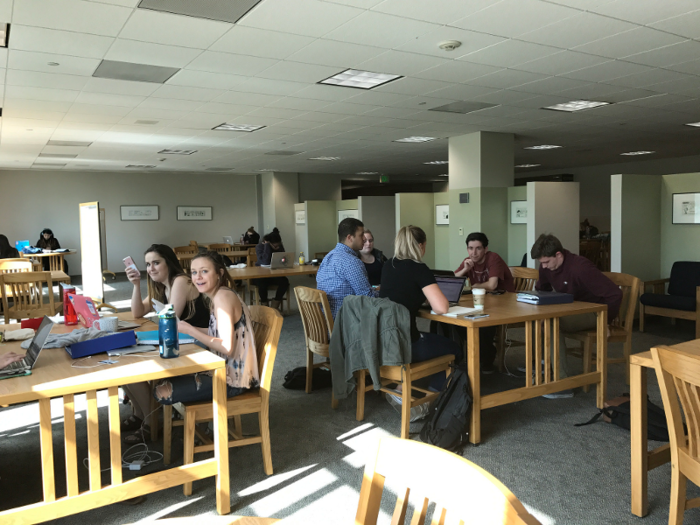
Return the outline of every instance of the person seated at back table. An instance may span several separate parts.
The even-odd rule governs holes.
[[[460,277],[467,276],[472,288],[482,288],[488,291],[499,291],[515,292],[515,286],[513,277],[506,263],[497,253],[489,251],[488,247],[489,243],[487,236],[480,232],[471,232],[466,239],[466,243],[469,256],[465,259],[455,271],[455,275]],[[490,374],[494,372],[494,361],[497,354],[494,342],[498,326],[479,328],[480,350],[480,365],[482,374]],[[465,330],[460,330],[462,337],[466,337]]]
[[[405,306],[409,310],[410,316],[412,347],[412,364],[452,353],[458,362],[463,352],[457,343],[441,335],[430,333],[422,333],[418,331],[416,323],[419,308],[427,300],[432,310],[439,314],[446,313],[449,308],[449,302],[437,284],[434,274],[422,260],[424,255],[427,241],[426,234],[421,228],[410,225],[401,228],[396,237],[394,248],[394,257],[388,260],[383,267],[379,296]],[[431,376],[430,388],[439,392],[444,385],[446,374],[442,372]]]
[[[617,317],[623,297],[622,290],[607,277],[589,260],[564,249],[558,238],[550,234],[541,234],[532,246],[531,257],[540,261],[539,278],[535,285],[536,290],[561,292],[572,294],[575,301],[581,301],[608,305],[608,323]],[[567,356],[564,332],[575,332],[595,329],[597,325],[597,313],[561,317],[559,322],[560,340],[559,374],[561,379],[567,377]],[[543,396],[550,398],[565,398],[574,396],[572,389]]]
[[[335,318],[342,305],[344,297],[350,295],[363,295],[377,298],[377,293],[370,285],[365,267],[358,254],[364,244],[364,226],[362,222],[353,218],[346,218],[338,225],[338,235],[339,241],[334,249],[325,256],[322,261],[316,276],[317,288],[326,293],[330,304],[332,317]]]
[[[243,244],[252,244],[257,245],[260,241],[260,234],[256,231],[252,225],[246,232],[243,238]]]
[[[163,244],[153,244],[145,251],[145,263],[147,278],[147,296],[142,300],[141,287],[141,277],[138,271],[132,268],[126,268],[126,276],[133,285],[133,291],[131,301],[131,311],[134,318],[140,318],[153,310],[152,300],[173,305],[177,317],[187,321],[205,334],[209,326],[209,308],[203,295],[193,286],[189,276],[184,271],[172,248]],[[121,431],[132,431],[141,429],[143,421],[150,411],[151,389],[147,382],[128,385],[122,387],[130,399],[134,414],[122,422]],[[127,443],[140,442],[143,436],[139,434],[124,437]]]
[[[361,259],[364,264],[368,277],[371,286],[380,286],[383,263],[387,260],[381,251],[374,247],[374,238],[372,232],[368,229],[365,228],[363,237],[364,239],[364,243],[362,248],[359,253]]]
[[[18,250],[10,245],[8,238],[4,235],[0,234],[0,259],[13,258],[19,258],[20,256]]]
[[[55,238],[51,229],[46,228],[41,232],[40,237],[35,246],[44,250],[56,250],[61,249],[59,241]],[[43,271],[50,271],[50,263],[49,258],[45,257],[42,259]],[[65,272],[68,273],[68,263],[64,261]]]
[[[253,279],[251,283],[258,287],[261,304],[265,306],[270,306],[275,309],[281,310],[282,301],[289,287],[289,280],[285,277],[272,277],[274,278]],[[257,244],[256,249],[257,261],[255,266],[270,265],[273,253],[281,253],[285,252],[284,246],[282,242],[279,230],[275,227],[273,231],[264,236],[262,243]],[[275,298],[269,304],[268,295],[268,287],[275,284],[277,287]]]

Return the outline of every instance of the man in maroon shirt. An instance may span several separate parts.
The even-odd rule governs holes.
[[[466,241],[469,256],[463,261],[455,272],[455,276],[468,277],[472,288],[483,288],[489,291],[501,290],[510,292],[514,292],[514,279],[505,261],[496,253],[488,250],[489,241],[485,234],[478,232],[468,234]],[[496,351],[494,344],[497,326],[479,329],[481,372],[487,374],[493,373],[494,369],[493,363],[496,356]]]
[[[539,278],[535,286],[537,290],[562,292],[572,294],[575,300],[608,305],[608,323],[617,317],[622,299],[622,291],[586,258],[572,253],[564,249],[559,239],[550,234],[541,234],[531,249],[531,257],[540,261]],[[597,325],[597,317],[594,313],[571,316],[565,316],[560,319],[560,378],[567,377],[566,368],[566,350],[564,332],[575,332],[595,329]],[[552,398],[573,396],[573,392],[569,391],[545,396]]]

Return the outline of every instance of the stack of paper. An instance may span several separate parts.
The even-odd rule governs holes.
[[[454,306],[449,308],[448,312],[444,314],[437,314],[435,311],[431,310],[431,314],[436,315],[443,315],[449,317],[458,317],[474,313],[482,312],[482,310],[475,308],[456,306]]]

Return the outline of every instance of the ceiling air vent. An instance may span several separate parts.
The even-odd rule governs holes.
[[[191,0],[141,0],[137,8],[165,12],[199,18],[221,21],[235,24],[241,18],[251,9],[257,5],[261,0],[210,0],[195,2]]]

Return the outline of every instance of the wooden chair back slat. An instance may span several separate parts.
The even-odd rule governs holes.
[[[248,248],[248,254],[246,262],[248,267],[253,267],[257,261],[257,256],[256,249],[254,248]]]
[[[533,291],[535,288],[535,284],[538,280],[539,274],[538,270],[530,268],[516,267],[510,267],[510,271],[514,278],[516,292],[529,291]]]
[[[294,290],[301,316],[304,329],[304,333],[308,349],[314,353],[328,357],[330,336],[333,329],[333,320],[327,296],[323,291],[306,287],[297,286]]]
[[[53,291],[53,283],[50,272],[20,272],[0,274],[0,288],[2,292],[2,300],[6,325],[10,319],[24,319],[56,314],[56,309]],[[47,287],[48,302],[44,302],[43,293],[43,287]],[[10,296],[14,300],[11,307],[9,300]]]
[[[633,324],[635,311],[639,295],[641,284],[640,279],[634,276],[628,274],[612,272],[603,272],[614,284],[620,287],[623,293],[623,297],[617,318],[610,322],[611,325],[622,329],[628,334],[632,333]]]
[[[392,518],[391,524],[404,524],[409,494],[417,498],[411,524],[425,524],[430,502],[436,503],[431,523],[437,525],[448,523],[478,523],[482,525],[535,525],[540,524],[525,508],[522,504],[500,481],[484,470],[464,458],[440,448],[410,440],[387,437],[380,439],[376,455],[366,464],[360,495],[355,525],[376,524],[380,509],[385,482],[388,478],[397,489],[399,494]],[[432,476],[436,472],[450,472],[449,476]],[[461,483],[455,484],[454,479],[459,479]]]
[[[232,248],[232,246],[226,243],[217,243],[215,244],[210,244],[209,246],[209,250],[214,251],[218,253],[224,253],[230,251]]]
[[[33,270],[33,264],[30,259],[22,258],[11,258],[9,259],[0,259],[0,273],[5,273],[28,272]]]
[[[269,395],[273,371],[283,320],[282,315],[276,310],[272,308],[258,305],[250,306],[258,363],[260,382],[260,389]]]
[[[190,245],[186,246],[174,247],[173,250],[176,255],[192,254],[196,254],[198,251],[198,249],[196,245]]]

